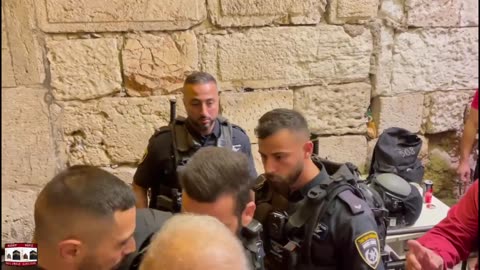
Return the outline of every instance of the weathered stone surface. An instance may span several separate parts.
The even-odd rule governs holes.
[[[329,6],[327,19],[329,23],[336,24],[351,23],[358,22],[362,22],[367,20],[377,15],[378,6],[379,2],[378,0],[332,0]]]
[[[221,82],[224,88],[239,87],[267,88],[271,87],[309,85],[319,83],[340,83],[362,81],[368,77],[372,47],[372,39],[370,31],[366,31],[361,35],[353,38],[346,34],[341,26],[321,25],[317,27],[287,27],[252,29],[241,32],[225,35],[204,35],[202,46],[202,67],[204,71],[211,72]]]
[[[34,212],[34,204],[38,194],[40,192],[40,188],[30,187],[29,188],[18,186],[14,189],[6,189],[2,187],[2,238],[1,242],[2,248],[6,243],[27,242],[31,242],[33,238],[34,224],[33,214]]]
[[[103,167],[102,169],[111,173],[119,178],[125,182],[125,183],[130,184],[133,182],[133,177],[135,173],[137,168],[128,166],[122,166],[118,167],[113,167],[115,168],[109,167]]]
[[[392,88],[393,92],[441,90],[464,89],[475,89],[478,85],[478,28],[453,28],[449,29],[439,28],[433,29],[422,29],[407,31],[396,36],[393,59]]]
[[[35,17],[34,0],[7,0],[2,2],[2,7],[4,4],[4,10],[6,26],[9,44],[12,44],[10,50],[12,57],[13,68],[15,75],[16,83],[20,85],[38,84],[43,82],[45,78],[45,72],[43,64],[42,50],[39,44],[35,26],[36,22]]]
[[[451,91],[447,92],[443,91],[430,93],[425,95],[424,124],[424,129],[426,133],[436,133],[453,130],[459,130],[463,126],[465,119],[465,109],[470,106],[475,90],[469,91],[460,91]]]
[[[2,87],[13,87],[16,85],[15,80],[12,62],[10,51],[8,44],[7,36],[5,27],[6,27],[4,20],[3,4],[2,6],[2,16],[1,20],[2,26],[2,80],[1,78],[2,83]]]
[[[258,176],[259,175],[263,173],[264,173],[264,169],[261,157],[258,151],[258,143],[257,145],[256,143],[251,145],[252,157],[253,155],[254,162]]]
[[[32,184],[41,185],[49,181],[54,176],[56,163],[54,146],[51,134],[51,125],[49,121],[49,116],[48,107],[44,100],[46,89],[17,87],[19,88],[2,88],[2,156],[4,157],[2,165],[2,185],[11,186],[23,184]]]
[[[319,156],[326,159],[337,162],[350,162],[357,166],[361,172],[365,172],[365,167],[367,155],[367,141],[364,136],[349,135],[345,136],[319,137]]]
[[[479,4],[477,0],[461,0],[460,19],[460,26],[478,26],[479,24],[479,19],[478,15],[479,9]]]
[[[382,0],[380,9],[378,13],[379,17],[386,20],[391,23],[398,24],[402,24],[405,19],[404,8],[405,0]]]
[[[187,29],[205,20],[207,15],[206,12],[205,1],[199,0],[158,0],[154,1],[142,0],[135,1],[115,0],[85,0],[81,1],[71,0],[39,0],[36,1],[40,27],[44,32],[82,32],[128,31],[135,30],[147,31],[150,30],[174,30]]]
[[[142,156],[150,138],[156,129],[168,123],[169,119],[169,95],[144,98],[105,98],[88,102],[61,102],[62,108],[51,109],[57,119],[56,126],[58,132],[60,148],[62,152],[66,153],[66,160],[70,165],[81,164],[88,164],[98,166],[107,166],[111,164],[136,164]],[[179,111],[184,110],[183,106],[179,107]]]
[[[460,139],[462,135],[460,131],[449,131],[436,134],[427,134],[429,141],[429,150],[428,161],[425,167],[425,174],[424,178],[433,180],[436,187],[435,192],[436,196],[446,203],[450,205],[456,201],[455,195],[458,188],[456,182],[458,178],[456,174],[456,169],[458,165],[459,157],[458,147],[460,144]]]
[[[405,1],[407,13],[407,22],[409,26],[425,27],[429,26],[448,27],[458,26],[459,24],[461,0],[438,1],[420,0],[409,0]]]
[[[302,113],[308,121],[310,130],[318,134],[332,134],[339,135],[347,133],[365,133],[367,120],[365,114],[368,108],[370,101],[371,86],[367,83],[352,83],[343,85],[317,86],[299,88],[295,91],[294,108]]]
[[[377,97],[373,99],[372,108],[373,117],[378,129],[378,134],[380,134],[386,129],[390,127],[398,127],[406,129],[414,133],[419,132],[422,123],[423,105],[424,98],[423,94],[404,94],[399,96],[389,97]]]
[[[230,93],[226,92],[221,94],[221,99],[222,115],[229,119],[231,121],[244,129],[252,142],[256,142],[257,140],[253,130],[256,127],[258,119],[264,114],[269,111],[276,108],[286,108],[293,109],[293,92],[290,90],[274,90],[272,91],[260,91],[241,93]]]
[[[154,35],[150,34],[134,35],[128,35],[122,53],[123,69],[126,87],[131,95],[132,92],[142,95],[152,94],[155,90],[165,94],[181,88],[185,78],[185,74],[198,69],[198,54],[197,41],[193,32],[180,32],[172,34],[162,34]]]
[[[320,21],[321,13],[325,11],[326,1],[324,0],[319,1],[309,0],[286,0],[282,1],[268,0],[208,0],[208,7],[209,11],[212,15],[212,19],[213,23],[223,27],[240,26],[260,26],[274,23],[287,24],[316,24]]]
[[[376,23],[371,25],[372,34],[374,38],[374,46],[373,57],[374,63],[371,71],[373,78],[372,96],[374,97],[380,95],[391,95],[392,91],[391,81],[392,77],[393,61],[392,62],[394,42],[394,29],[383,26],[381,23]]]
[[[116,39],[86,39],[82,40],[49,41],[47,44],[48,48],[48,58],[50,62],[51,78],[51,83],[54,97],[59,100],[67,100],[76,99],[85,100],[100,97],[120,91],[122,79],[121,74],[119,56],[119,52]]]

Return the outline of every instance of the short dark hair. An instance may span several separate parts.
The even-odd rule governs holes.
[[[135,196],[131,187],[117,177],[110,173],[97,167],[85,165],[77,165],[66,169],[58,174],[49,182],[45,186],[39,194],[36,201],[34,214],[35,226],[35,238],[39,237],[47,237],[54,232],[48,229],[50,223],[60,222],[68,224],[74,223],[79,220],[74,217],[90,216],[96,218],[113,219],[114,212],[121,211],[125,211],[134,207],[136,201]]]
[[[236,197],[236,205],[235,210],[237,215],[241,214],[245,208],[246,204],[251,200],[250,195],[250,191],[254,184],[255,180],[251,175],[249,171],[249,163],[245,154],[220,147],[209,146],[199,149],[192,157],[180,174],[180,183],[184,191],[193,199],[199,202],[206,203],[211,203],[216,201],[220,195],[231,194]]]
[[[191,84],[195,85],[196,84],[204,84],[212,82],[216,84],[217,84],[217,82],[215,78],[210,74],[206,72],[194,72],[192,73],[186,77],[184,84],[184,85]]]
[[[282,129],[287,129],[291,131],[300,132],[304,133],[309,137],[310,133],[306,119],[304,118],[302,114],[294,110],[282,108],[277,108],[279,109],[274,109],[266,113],[258,120],[258,124],[255,130],[256,137],[260,139],[264,139],[274,134]]]

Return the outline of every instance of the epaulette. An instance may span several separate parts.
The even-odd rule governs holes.
[[[364,212],[364,208],[365,206],[364,201],[359,198],[350,190],[346,190],[337,195],[339,198],[348,205],[349,209],[353,215],[355,215],[360,214]]]
[[[233,124],[231,124],[232,128],[234,129],[238,129],[239,130],[246,135],[247,135],[246,131],[241,127],[237,125]]]

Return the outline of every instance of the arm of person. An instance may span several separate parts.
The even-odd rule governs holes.
[[[462,181],[465,182],[469,180],[470,174],[470,168],[468,160],[471,153],[474,145],[475,139],[478,129],[478,89],[473,100],[471,107],[471,109],[465,124],[460,146],[460,160],[459,165],[457,169],[457,173]]]
[[[338,269],[365,270],[385,270],[381,255],[381,251],[380,242],[377,224],[371,211],[367,204],[350,192],[347,196],[342,196],[344,210],[336,214],[338,222],[342,224],[336,228],[335,227],[337,239],[335,244]]]
[[[160,164],[158,160],[159,154],[159,149],[164,149],[157,143],[164,138],[162,138],[163,134],[155,134],[150,140],[142,158],[139,163],[133,179],[132,187],[136,197],[136,208],[147,208],[148,204],[147,193],[149,189],[153,187],[155,181],[159,176],[159,170]]]
[[[407,265],[416,265],[415,262],[422,263],[430,263],[436,259],[434,255],[438,255],[443,261],[442,267],[453,267],[461,261],[467,259],[470,253],[476,245],[478,238],[478,181],[475,181],[461,200],[449,210],[448,216],[444,219],[425,235],[418,239],[418,243],[426,249],[419,249],[415,248],[410,251],[407,257]],[[428,253],[427,260],[421,258],[425,257],[425,252]],[[415,242],[410,242],[410,245],[415,245]],[[413,267],[410,269],[419,269]]]

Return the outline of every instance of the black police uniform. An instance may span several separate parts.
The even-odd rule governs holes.
[[[381,253],[377,224],[371,210],[366,202],[356,196],[349,189],[335,197],[326,212],[316,224],[311,242],[311,265],[306,265],[298,255],[299,259],[293,269],[320,269],[324,270],[331,269],[359,270],[374,269],[384,269],[381,257]],[[267,269],[288,269],[284,260],[288,260],[284,252],[283,259],[280,255],[282,246],[288,246],[288,240],[280,243],[272,239],[267,229],[272,227],[268,218],[259,217],[255,216],[264,223],[265,237],[265,247],[267,255],[265,264]],[[295,205],[299,202],[315,187],[331,180],[329,175],[321,163],[320,173],[310,182],[302,188],[288,195],[288,203],[287,216],[292,216],[297,209]],[[293,250],[301,251],[301,243],[296,247],[289,246]],[[302,230],[300,238],[304,236]],[[257,195],[261,200],[261,195]]]
[[[157,208],[157,195],[169,195],[170,190],[159,190],[166,186],[172,188],[179,188],[178,180],[175,176],[175,168],[171,160],[172,154],[172,138],[171,131],[162,131],[156,132],[150,139],[146,152],[134,175],[134,183],[146,189],[151,188],[151,196],[149,206],[151,208]],[[244,130],[235,125],[232,125],[232,150],[242,152],[246,154],[249,160],[249,167],[252,177],[257,176],[251,151],[250,141]],[[188,121],[185,122],[185,126],[188,132],[198,143],[198,147],[217,146],[217,141],[221,135],[221,124],[218,118],[215,122],[213,130],[211,134],[206,136],[202,136],[192,128]],[[160,209],[163,210],[170,210],[168,209]]]
[[[134,234],[134,238],[136,242],[136,250],[125,258],[118,270],[134,270],[138,269],[144,254],[148,250],[148,246],[153,238],[154,234],[158,232],[166,221],[174,215],[169,212],[148,208],[141,209],[137,209],[136,216],[136,226]],[[242,228],[240,239],[245,249],[246,255],[249,260],[253,270],[264,270],[264,261],[263,263],[264,252],[262,242],[258,233],[257,232],[257,228],[262,226],[255,219],[252,223],[255,228]]]

